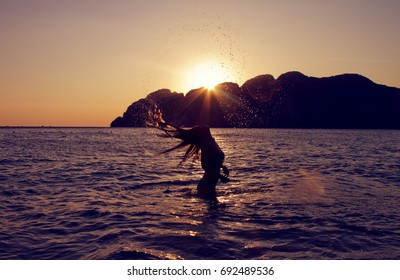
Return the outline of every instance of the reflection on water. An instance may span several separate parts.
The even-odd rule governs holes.
[[[398,212],[400,169],[400,131],[381,131],[216,129],[212,132],[226,155],[226,163],[231,171],[231,183],[218,185],[218,203],[197,198],[194,190],[203,173],[198,163],[187,163],[182,167],[178,167],[183,151],[165,155],[158,153],[176,143],[171,139],[158,139],[156,130],[144,129],[4,129],[0,130],[0,212],[0,259],[7,259],[399,259],[400,219]]]

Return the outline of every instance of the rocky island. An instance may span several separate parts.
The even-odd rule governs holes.
[[[110,127],[145,127],[151,117],[149,113],[156,108],[161,111],[164,119],[171,124],[188,127],[200,124],[207,124],[213,127],[275,128],[340,128],[385,129],[400,129],[400,89],[377,84],[365,77],[357,74],[346,74],[321,78],[309,77],[299,72],[287,72],[276,79],[271,75],[261,75],[247,81],[241,86],[235,83],[223,83],[216,86],[212,91],[205,88],[193,89],[186,94],[173,92],[168,89],[162,89],[149,94],[146,98],[141,99],[131,104],[123,115],[113,120]]]

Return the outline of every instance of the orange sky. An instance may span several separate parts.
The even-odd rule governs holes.
[[[260,74],[272,74],[276,77],[285,72],[295,70],[317,77],[348,73],[360,73],[378,83],[400,87],[400,31],[400,1],[388,0],[340,0],[336,1],[314,0],[276,0],[216,1],[212,0],[194,1],[176,1],[76,0],[65,1],[35,0],[0,0],[0,125],[107,126],[133,102],[160,88],[165,88],[184,93],[190,89],[188,74],[199,65],[210,62],[227,70],[226,77],[241,85],[246,80]]]

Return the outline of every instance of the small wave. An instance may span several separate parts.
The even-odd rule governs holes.
[[[104,235],[99,238],[98,239],[97,241],[103,244],[106,243],[112,242],[118,239],[119,233],[112,233]]]
[[[106,248],[98,250],[91,255],[87,256],[87,258],[92,259],[117,260],[175,260],[182,259],[180,256],[175,254],[153,249],[140,248],[131,244],[124,245],[118,244],[120,245],[112,245]]]
[[[271,192],[271,188],[274,186],[251,187],[245,186],[235,186],[231,187],[227,187],[217,192],[221,195],[227,196],[231,195],[244,194],[265,193]]]
[[[130,187],[131,190],[138,189],[148,187],[167,186],[192,186],[192,185],[196,186],[198,182],[198,180],[168,180],[164,181],[148,182],[147,182],[134,185],[135,186]]]
[[[0,196],[10,197],[19,195],[21,193],[15,190],[7,189],[9,190],[1,190],[0,192]]]
[[[132,251],[121,251],[112,253],[104,259],[113,260],[160,260],[164,259],[159,257],[151,254],[134,250],[130,250]]]
[[[79,216],[86,218],[97,218],[106,216],[110,213],[106,212],[102,212],[95,209],[87,209],[89,210],[84,210],[80,212],[79,211]]]
[[[89,210],[86,210],[81,212],[80,215],[80,216],[85,217],[97,217],[101,215],[102,214],[98,211],[93,209]]]
[[[121,231],[108,233],[102,236],[97,239],[97,242],[101,244],[107,243],[111,243],[115,242],[120,238],[126,236],[130,237],[131,236],[135,235],[135,232],[134,232],[130,230],[123,230]]]

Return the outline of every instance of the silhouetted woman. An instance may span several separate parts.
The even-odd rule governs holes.
[[[183,141],[176,146],[163,152],[166,153],[187,146],[189,146],[180,164],[192,157],[196,157],[200,156],[201,160],[201,165],[205,172],[197,187],[197,192],[199,196],[206,198],[216,198],[216,185],[219,179],[224,183],[228,182],[229,171],[223,164],[224,158],[224,154],[212,136],[210,131],[210,127],[205,125],[199,125],[189,129],[185,129],[177,127],[164,123],[159,123],[158,127],[171,137],[180,139]],[[220,173],[222,168],[223,174]]]

